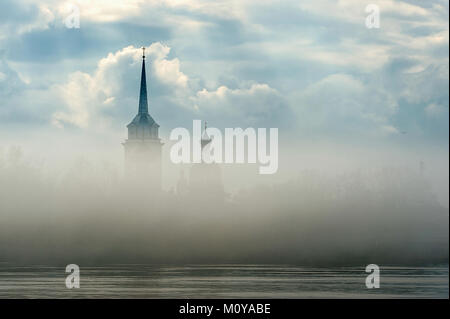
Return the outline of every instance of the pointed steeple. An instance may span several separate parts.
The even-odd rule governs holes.
[[[143,50],[143,54],[142,59],[143,59],[142,63],[141,80],[140,87],[139,108],[138,113],[141,114],[148,114],[147,90],[146,82],[145,61],[145,46],[141,49]]]
[[[142,48],[143,52],[142,60],[141,82],[140,86],[139,107],[137,115],[134,118],[127,126],[128,128],[128,139],[154,139],[159,140],[158,131],[159,126],[151,116],[148,111],[147,92],[146,80],[145,63],[145,48]]]

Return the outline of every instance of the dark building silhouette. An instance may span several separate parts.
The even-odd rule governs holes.
[[[206,199],[208,198],[214,200],[223,200],[225,196],[221,170],[218,164],[214,163],[206,163],[204,160],[205,153],[210,151],[211,142],[212,140],[206,131],[207,126],[205,121],[205,128],[201,138],[202,162],[193,164],[190,170],[189,187],[191,195],[201,195],[200,198]]]
[[[127,125],[128,133],[128,139],[123,143],[125,155],[125,174],[128,179],[141,182],[150,189],[161,189],[161,159],[162,143],[158,132],[159,126],[148,112],[147,89],[146,83],[145,60],[145,48],[143,48],[142,65],[139,104],[138,113],[131,122]]]

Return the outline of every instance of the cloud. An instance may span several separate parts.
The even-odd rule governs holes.
[[[376,134],[394,133],[398,130],[389,123],[390,117],[396,113],[398,106],[396,100],[387,91],[379,89],[375,89],[368,83],[349,74],[338,73],[330,75],[307,87],[295,97],[296,102],[297,101],[299,117],[303,126],[308,128],[316,132],[319,130],[325,130],[334,135],[335,133],[348,134],[354,134],[357,132],[371,135]]]
[[[399,86],[401,84],[400,96],[404,98],[411,103],[424,103],[428,104],[432,101],[443,98],[448,100],[448,86],[449,82],[448,73],[448,63],[439,65],[432,64],[427,66],[424,70],[412,73],[406,72],[394,72],[390,81],[397,81]]]
[[[5,59],[2,51],[0,51],[0,97],[10,97],[13,93],[17,93],[24,88],[25,84],[22,80],[19,75],[9,64]]]
[[[35,30],[41,30],[49,28],[49,25],[54,21],[55,16],[46,4],[30,1],[21,1],[3,0],[0,5],[0,41],[12,36],[19,35]]]
[[[67,82],[56,86],[57,90],[65,103],[65,108],[52,114],[52,123],[60,128],[67,124],[71,124],[81,128],[86,128],[92,125],[99,127],[106,127],[116,120],[113,115],[124,114],[119,108],[124,106],[129,110],[129,106],[135,106],[139,84],[142,50],[132,46],[128,46],[114,53],[110,53],[99,61],[96,69],[92,74],[81,72],[71,73]],[[166,59],[171,49],[160,43],[154,43],[146,48],[147,64],[148,79],[152,85],[156,83],[161,86],[166,86],[169,90],[174,92],[187,87],[188,77],[180,69],[179,59]]]
[[[181,61],[177,58],[169,59],[170,47],[157,42],[147,47],[146,51],[147,61],[147,80],[151,113],[158,120],[166,120],[174,113],[183,112],[188,120],[197,119],[209,120],[214,126],[273,127],[286,126],[291,121],[289,106],[277,90],[266,84],[254,83],[233,89],[223,85],[214,90],[200,89],[196,79],[192,79],[181,70]],[[110,53],[99,61],[96,69],[92,74],[78,71],[70,74],[67,82],[53,86],[64,103],[60,109],[52,114],[52,123],[59,128],[69,125],[84,128],[101,128],[106,129],[124,125],[123,120],[129,120],[136,113],[142,53],[140,48],[129,46],[114,53]],[[159,111],[165,116],[157,116]]]
[[[381,131],[386,134],[388,135],[393,134],[397,134],[399,133],[398,129],[390,125],[385,125],[381,127]]]
[[[311,13],[319,15],[326,15],[333,19],[338,19],[358,23],[365,20],[365,16],[361,16],[361,13],[365,13],[365,9],[368,4],[376,4],[380,9],[381,14],[390,17],[394,15],[396,18],[401,17],[408,17],[421,18],[433,16],[431,15],[439,9],[433,6],[426,8],[426,7],[404,1],[386,0],[363,1],[355,0],[336,1],[326,0],[319,3],[304,1],[298,3],[298,6],[302,9]]]
[[[161,59],[155,60],[154,64],[155,68],[155,75],[162,81],[167,84],[177,87],[182,88],[186,88],[188,84],[188,77],[180,71],[180,63],[179,59],[175,58],[176,59],[169,60],[165,59]]]
[[[242,126],[261,127],[270,127],[287,126],[289,123],[289,118],[290,110],[287,104],[278,91],[266,84],[252,84],[249,88],[243,88],[231,89],[225,86],[221,86],[211,92],[205,89],[198,91],[194,99],[196,108],[203,117],[207,118],[211,118],[217,122],[219,121],[228,127]]]
[[[425,107],[425,112],[428,116],[433,118],[442,116],[444,115],[448,117],[448,107],[444,107],[443,105],[440,105],[432,103],[432,104],[427,105],[426,109]]]
[[[87,74],[81,72],[77,72],[70,75],[69,82],[64,85],[58,86],[61,95],[67,106],[68,111],[60,111],[53,113],[52,122],[55,126],[62,128],[65,122],[84,128],[88,126],[90,117],[89,108],[93,106],[93,103],[98,102],[96,98],[98,94],[105,93],[99,90],[94,79]]]

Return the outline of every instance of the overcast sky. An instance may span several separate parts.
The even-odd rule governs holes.
[[[20,129],[97,130],[108,132],[122,130],[137,110],[141,47],[148,47],[148,76],[150,112],[166,132],[175,126],[188,125],[193,118],[206,119],[215,127],[262,126],[278,127],[303,137],[313,136],[328,139],[367,139],[385,141],[400,137],[410,143],[432,143],[448,147],[449,69],[448,1],[331,1],[260,1],[140,0],[118,1],[105,0],[67,1],[2,0],[0,4],[0,126],[10,133]],[[370,3],[378,4],[381,12],[380,28],[367,29],[365,6]],[[67,28],[63,21],[70,13],[70,3],[80,7],[80,28]]]

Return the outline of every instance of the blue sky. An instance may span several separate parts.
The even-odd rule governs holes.
[[[23,130],[105,134],[125,135],[124,126],[130,121],[137,109],[141,46],[147,47],[150,111],[166,135],[172,127],[191,125],[193,119],[206,119],[215,127],[277,127],[291,137],[302,139],[319,139],[338,142],[432,144],[448,149],[449,83],[448,1],[361,1],[357,0],[335,1],[210,1],[194,0],[66,1],[2,0],[0,4],[0,132],[11,134]],[[365,6],[370,3],[378,4],[381,12],[379,29],[367,29]],[[68,4],[75,4],[80,10],[80,28],[68,29],[63,22],[71,12]]]

